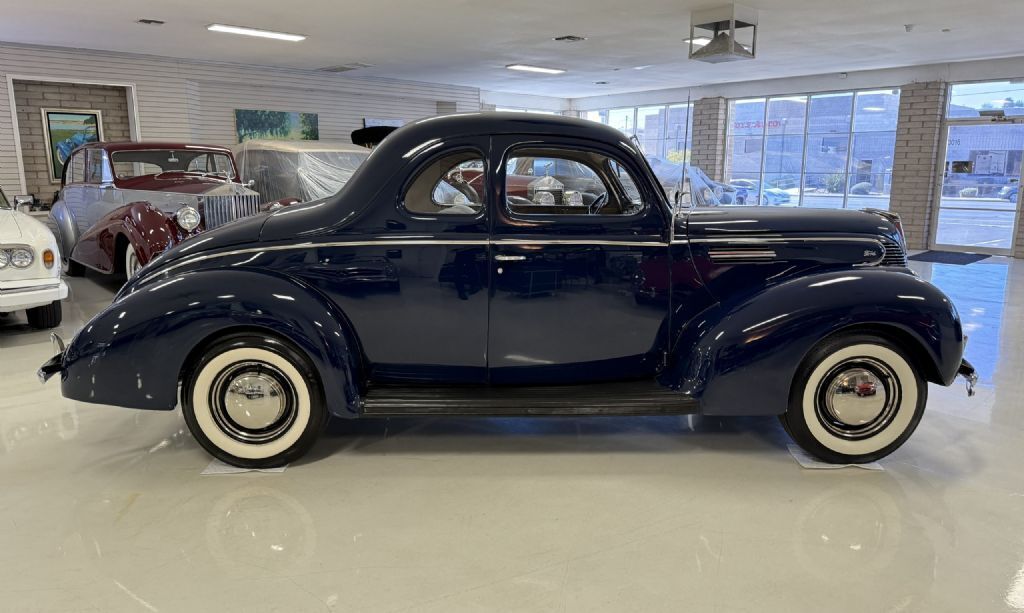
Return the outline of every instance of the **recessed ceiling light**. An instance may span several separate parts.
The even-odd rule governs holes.
[[[152,25],[157,26],[164,25],[165,21],[154,19],[138,19],[137,23],[145,25]]]
[[[640,66],[636,66],[632,68],[635,70],[644,70],[649,68],[653,66],[654,65],[642,65]]]
[[[702,47],[706,45],[711,42],[711,38],[700,36],[692,38],[693,46],[696,47]],[[684,38],[682,42],[689,44],[692,40],[689,38]]]
[[[211,24],[206,28],[210,31],[250,36],[295,42],[306,40],[306,36],[302,35],[286,33],[257,29],[237,26],[218,24]]]
[[[512,64],[505,67],[510,70],[532,72],[546,74],[561,74],[567,72],[563,69],[548,68],[521,64]]]
[[[574,35],[564,35],[562,36],[555,37],[551,40],[562,42],[578,42],[587,40],[587,38],[582,36]]]

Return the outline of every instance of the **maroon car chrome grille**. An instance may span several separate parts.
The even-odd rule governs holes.
[[[201,214],[207,230],[215,228],[234,220],[254,215],[259,212],[260,197],[257,193],[249,195],[217,196],[205,196],[202,201],[202,207]]]

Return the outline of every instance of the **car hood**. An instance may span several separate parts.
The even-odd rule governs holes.
[[[28,245],[38,249],[50,245],[54,239],[52,231],[41,221],[27,214],[7,209],[0,209],[0,243],[15,242]]]
[[[898,241],[898,232],[894,223],[880,214],[868,211],[799,208],[729,207],[717,207],[706,209],[694,209],[677,219],[677,232],[690,239],[713,238],[726,238],[734,236],[771,238],[786,235],[819,235],[826,234],[883,235]]]
[[[0,209],[0,243],[20,240],[23,234],[21,226],[18,222],[18,213],[12,210],[6,209]]]
[[[231,222],[214,229],[202,232],[185,240],[153,259],[145,268],[147,274],[139,276],[148,276],[148,272],[159,272],[160,268],[164,267],[184,258],[222,250],[243,244],[255,243],[259,240],[260,232],[270,213],[261,213]]]
[[[211,193],[232,195],[237,194],[249,194],[256,193],[240,184],[211,177],[172,174],[171,176],[146,175],[117,181],[117,187],[126,190],[135,190],[169,192],[192,194],[204,194]]]

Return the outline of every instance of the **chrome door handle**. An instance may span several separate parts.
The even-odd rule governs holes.
[[[526,260],[526,256],[522,255],[495,255],[494,258],[497,261],[521,261]]]

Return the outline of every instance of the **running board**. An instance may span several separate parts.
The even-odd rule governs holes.
[[[486,386],[370,385],[362,403],[363,414],[376,416],[423,415],[530,416],[617,415],[660,415],[697,413],[700,405],[696,400],[651,381],[557,386]]]

